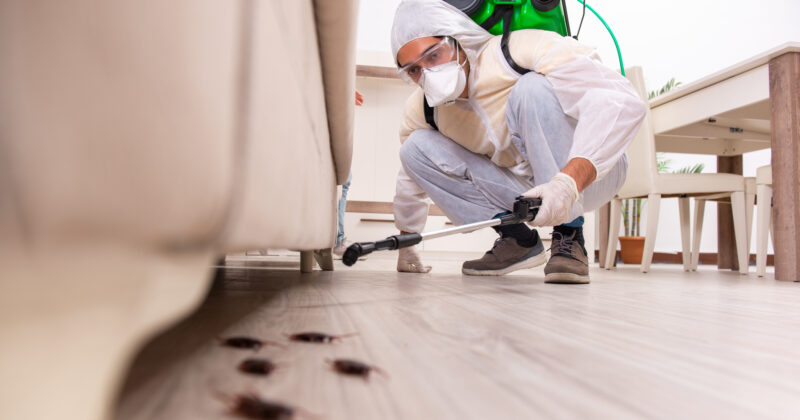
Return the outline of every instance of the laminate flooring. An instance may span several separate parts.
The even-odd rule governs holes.
[[[395,252],[376,253],[349,269],[336,260],[336,271],[299,274],[299,257],[230,258],[201,307],[185,321],[153,339],[138,356],[122,389],[115,417],[121,420],[232,419],[218,394],[252,393],[302,409],[296,418],[331,419],[567,419],[683,418],[714,419],[800,418],[800,283],[784,282],[707,267],[687,274],[678,265],[654,265],[651,273],[641,274],[636,266],[623,266],[608,272],[593,266],[590,285],[545,285],[541,267],[501,277],[461,276],[460,261],[478,255],[426,254],[424,259],[435,267],[429,275],[395,273]],[[373,375],[367,380],[339,375],[324,361],[328,358],[354,358],[382,368],[389,375]],[[266,346],[258,352],[221,347],[217,337],[245,335],[282,343],[284,347]],[[241,359],[266,356],[280,366],[270,376],[256,377],[235,370]],[[359,335],[330,344],[290,343],[284,335],[304,331]]]

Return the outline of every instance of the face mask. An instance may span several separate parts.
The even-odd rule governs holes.
[[[428,104],[432,107],[452,104],[462,93],[466,85],[466,75],[463,69],[463,63],[459,63],[459,58],[457,52],[455,61],[451,61],[428,69],[423,69],[421,84],[425,94]]]

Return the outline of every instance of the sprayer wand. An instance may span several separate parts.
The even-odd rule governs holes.
[[[497,218],[441,230],[423,233],[410,233],[391,236],[375,242],[360,242],[349,245],[342,258],[344,265],[351,266],[356,263],[359,257],[381,250],[392,250],[409,247],[417,244],[424,240],[447,236],[459,233],[467,233],[487,227],[515,224],[532,221],[535,217],[541,204],[541,199],[518,196],[514,204],[512,212]]]

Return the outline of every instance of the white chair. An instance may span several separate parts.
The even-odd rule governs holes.
[[[774,248],[774,227],[772,223],[772,169],[770,164],[757,169],[756,184],[757,194],[758,216],[756,235],[756,271],[758,276],[761,277],[765,276],[766,264],[767,244],[768,236],[772,238]]]
[[[609,239],[607,249],[605,265],[606,269],[611,269],[615,260],[621,214],[621,200],[632,198],[647,198],[647,223],[644,249],[641,265],[641,272],[649,271],[655,244],[661,198],[679,198],[680,220],[684,270],[690,270],[690,229],[689,198],[724,194],[729,195],[732,203],[738,255],[741,269],[746,270],[746,236],[745,185],[744,179],[741,175],[716,173],[704,174],[666,174],[658,172],[657,167],[654,133],[649,108],[646,116],[634,140],[627,150],[629,164],[626,182],[611,202]],[[647,99],[642,70],[638,67],[626,69],[627,76],[643,100]]]
[[[698,197],[695,200],[695,214],[692,247],[691,258],[691,270],[696,272],[699,262],[699,251],[703,225],[705,205],[706,201],[715,201],[720,205],[732,205],[731,195],[727,193],[723,193],[710,196]],[[756,178],[750,177],[744,177],[745,189],[745,227],[746,243],[744,247],[748,265],[743,268],[740,263],[739,271],[745,274],[749,271],[749,253],[751,241],[752,222],[756,193]],[[737,242],[737,253],[739,247]]]

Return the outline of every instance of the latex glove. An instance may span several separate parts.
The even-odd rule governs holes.
[[[419,256],[414,247],[413,247],[402,248],[398,250],[397,272],[423,273],[428,273],[433,267],[423,265]]]
[[[542,204],[535,219],[530,223],[534,226],[556,226],[570,221],[570,214],[574,204],[579,198],[579,194],[576,183],[573,178],[566,174],[559,172],[547,183],[535,187],[524,193],[523,196],[533,198],[542,198]]]

